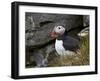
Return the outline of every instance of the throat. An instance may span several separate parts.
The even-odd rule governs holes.
[[[60,34],[57,38],[57,40],[63,40],[64,39],[66,35],[62,34],[61,36]]]

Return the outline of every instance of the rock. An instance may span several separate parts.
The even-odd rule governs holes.
[[[36,55],[36,53],[38,54],[39,52],[39,57],[41,59],[51,59],[45,56],[48,55],[46,54],[56,55],[56,54],[57,53],[52,51],[56,50],[54,48],[54,41],[55,43],[54,39],[52,42],[52,38],[50,36],[51,31],[53,30],[54,26],[61,25],[62,25],[67,29],[65,30],[69,31],[78,27],[83,28],[83,16],[81,15],[70,15],[62,14],[58,14],[54,15],[56,14],[39,13],[26,13],[25,16],[26,14],[25,18],[26,16],[25,21],[25,38],[26,52],[27,50],[26,55],[27,57],[26,56],[26,61],[28,61],[27,59],[28,55],[29,56],[28,60],[33,54],[34,57],[37,57],[38,55],[37,56]],[[35,60],[36,63],[41,65],[43,63],[39,61],[39,63]],[[75,29],[76,33],[77,33],[81,30],[76,31]],[[75,35],[75,33],[71,33],[74,35]],[[31,54],[30,56],[30,52],[32,52]],[[52,53],[52,52],[55,53],[53,54]],[[33,51],[37,51],[35,52]]]
[[[26,13],[26,26],[25,24],[26,28],[25,26],[26,30],[26,35],[25,33],[26,37],[26,45],[29,46],[36,46],[46,43],[51,40],[50,33],[56,24],[57,25],[63,25],[66,29],[66,30],[70,31],[69,30],[76,27],[84,25],[83,24],[83,16],[73,15],[62,15],[58,14],[58,15],[53,14],[49,14],[33,13],[34,14],[30,13]],[[43,26],[40,26],[41,25]]]
[[[82,30],[77,34],[79,37],[85,37],[89,35],[89,27],[87,27]]]
[[[89,26],[89,21],[90,23],[89,18],[90,18],[89,15],[84,15],[83,18],[83,25],[85,26]]]

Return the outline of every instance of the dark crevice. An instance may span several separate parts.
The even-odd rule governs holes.
[[[41,22],[39,23],[40,27],[46,25],[50,23],[55,23],[52,21],[43,21],[45,22]]]

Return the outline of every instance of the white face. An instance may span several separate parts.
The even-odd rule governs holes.
[[[62,26],[55,26],[54,31],[57,33],[62,34],[60,35],[64,34],[65,30],[66,29]]]

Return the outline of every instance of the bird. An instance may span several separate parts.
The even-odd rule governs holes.
[[[82,29],[77,35],[80,37],[84,37],[89,35],[89,27],[85,27],[87,28]]]
[[[79,44],[80,44],[79,40],[70,36],[68,36],[66,32],[67,32],[64,26],[58,25],[60,26],[55,26],[52,31],[51,33],[51,37],[54,39],[56,39],[55,42],[55,49],[59,56],[60,55],[72,55],[77,53],[79,49]]]

